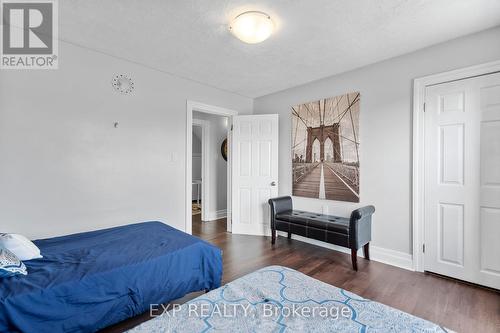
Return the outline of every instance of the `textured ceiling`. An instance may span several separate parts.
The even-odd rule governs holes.
[[[60,39],[146,65],[153,68],[249,97],[257,97],[376,62],[461,36],[483,30],[500,24],[500,0],[269,0],[265,1],[181,0],[59,0]],[[245,44],[236,39],[228,32],[227,25],[231,18],[246,10],[260,10],[269,13],[278,25],[275,33],[263,43],[252,45]]]

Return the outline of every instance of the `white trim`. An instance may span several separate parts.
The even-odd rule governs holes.
[[[413,260],[412,255],[407,253],[390,249],[374,246],[370,245],[370,256],[372,260],[380,262],[386,264],[394,266],[408,270],[413,271]]]
[[[228,165],[227,174],[227,201],[228,199],[226,216],[227,228],[227,232],[232,232],[232,174],[232,167],[230,167],[232,159],[231,160],[232,149],[230,149],[232,142],[232,128],[233,118],[228,116],[228,126],[227,145],[228,149],[227,154],[227,161]]]
[[[238,114],[238,112],[234,110],[224,108],[201,103],[195,101],[187,100],[186,103],[186,160],[185,189],[186,187],[185,200],[186,204],[185,211],[185,232],[192,235],[192,202],[191,204],[192,196],[192,135],[193,111],[196,111],[213,114],[230,117]],[[230,185],[231,177],[228,176],[228,181],[227,206],[230,212],[231,199]],[[231,164],[228,158],[228,175],[231,175]],[[229,232],[231,227],[231,219],[229,215],[227,224]],[[229,136],[229,131],[228,132],[228,138]]]
[[[212,221],[227,217],[227,210],[225,209],[221,210],[218,210],[214,212],[211,212],[207,214],[207,219],[203,221]]]
[[[378,262],[413,271],[413,264],[412,255],[407,253],[370,245],[370,259]],[[292,239],[298,240],[307,243],[319,246],[344,253],[348,254],[352,253],[350,249],[343,247],[300,236],[296,235],[292,235]],[[287,237],[287,232],[278,232],[277,234],[280,236]],[[358,256],[364,257],[362,251],[358,251]]]
[[[197,126],[201,127],[202,131],[201,146],[201,171],[202,169],[201,178],[202,182],[201,189],[201,219],[203,220],[207,219],[207,208],[211,206],[209,205],[210,199],[208,193],[210,193],[210,165],[209,161],[210,151],[209,139],[210,135],[210,125],[208,121],[197,119],[193,119],[192,126]]]
[[[424,113],[425,91],[427,86],[464,79],[472,77],[484,75],[500,71],[500,60],[479,65],[418,78],[414,80],[413,107],[413,138],[412,142],[413,146],[412,181],[412,223],[413,251],[413,267],[415,271],[424,271],[424,256],[422,250],[424,242],[424,223],[423,219],[424,215],[424,148],[423,144],[424,136]]]

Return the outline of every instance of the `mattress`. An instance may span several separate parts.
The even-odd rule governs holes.
[[[136,224],[54,238],[38,240],[33,242],[39,247],[44,258],[24,262],[28,270],[28,276],[16,276],[0,280],[0,331],[45,332],[92,332],[148,311],[151,304],[165,303],[194,291],[209,290],[219,287],[222,275],[222,258],[221,249],[160,222],[146,222]]]
[[[383,332],[450,332],[436,324],[390,307],[380,303],[368,300],[347,291],[322,282],[291,269],[279,266],[270,266],[240,278],[178,307],[174,307],[169,311],[132,329],[127,333],[183,332],[210,332],[214,331],[231,332]]]

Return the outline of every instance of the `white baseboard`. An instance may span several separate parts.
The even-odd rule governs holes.
[[[410,254],[394,250],[384,248],[376,246],[370,245],[370,260],[377,261],[386,264],[409,270],[414,271],[413,264],[412,255]],[[311,244],[323,247],[345,253],[349,254],[351,253],[350,249],[343,247],[308,238],[296,235],[292,235],[292,239],[294,239]],[[287,237],[287,233],[279,231],[276,233],[280,236]],[[362,250],[358,251],[358,256],[363,257]]]
[[[414,271],[413,262],[413,258],[411,254],[406,253],[390,249],[374,246],[370,246],[370,255],[371,259],[387,264],[412,271]]]
[[[212,212],[208,212],[206,215],[206,221],[212,221],[227,217],[227,210],[225,209],[221,210],[220,210]]]

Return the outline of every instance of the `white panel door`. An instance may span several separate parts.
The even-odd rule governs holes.
[[[232,165],[232,232],[241,234],[264,235],[270,234],[270,211],[267,199],[278,196],[278,115],[257,115],[233,116],[232,147],[231,151]]]
[[[424,270],[430,271],[494,288],[500,289],[500,73],[497,73],[426,87],[425,134],[425,245]]]

